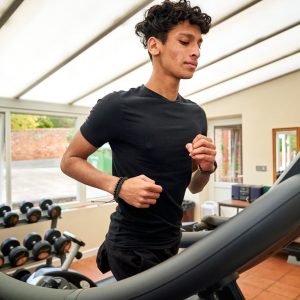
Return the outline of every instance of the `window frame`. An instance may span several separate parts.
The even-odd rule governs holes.
[[[219,183],[231,183],[229,184],[243,183],[243,145],[242,147],[243,139],[242,129],[242,125],[241,123],[239,124],[231,124],[221,125],[221,124],[213,126],[213,130],[214,140],[217,144],[216,137],[216,129],[239,129],[241,135],[240,140],[240,147],[241,151],[240,156],[240,163],[241,173],[239,176],[241,177],[240,180],[236,180],[237,178],[236,176],[232,181],[232,177],[230,181],[217,181],[216,179],[217,175],[215,172],[214,177],[214,182]],[[218,169],[219,171],[222,164],[219,162],[218,161],[218,165],[219,167]]]
[[[6,193],[6,199],[2,199],[2,194],[0,197],[0,203],[6,204],[12,207],[12,181],[11,172],[12,168],[11,151],[11,122],[10,117],[12,113],[22,114],[45,115],[63,117],[72,117],[76,119],[75,131],[78,131],[81,125],[85,120],[88,115],[90,109],[85,107],[79,108],[74,108],[70,109],[70,106],[60,105],[47,105],[35,103],[24,103],[24,106],[28,106],[41,107],[41,109],[25,108],[20,107],[20,104],[10,105],[6,106],[1,104],[0,109],[0,113],[4,115],[4,146],[5,144],[4,150],[6,158],[3,168],[5,168],[6,174],[6,183],[5,187]],[[95,198],[87,198],[86,193],[86,185],[76,181],[76,200],[71,202],[61,203],[60,205],[63,207],[75,207],[79,205],[85,205],[96,200]],[[111,200],[111,196],[101,198],[101,200],[106,201]],[[63,107],[67,107],[63,110],[61,108]],[[0,176],[0,180],[2,179]]]

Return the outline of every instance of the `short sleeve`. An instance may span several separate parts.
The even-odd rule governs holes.
[[[119,96],[117,92],[110,94],[99,100],[98,100],[96,105],[91,110],[89,115],[85,121],[80,128],[81,133],[85,139],[95,147],[101,147],[105,143],[110,142],[118,136],[118,129],[120,129],[121,116],[120,109],[120,104],[121,104]]]

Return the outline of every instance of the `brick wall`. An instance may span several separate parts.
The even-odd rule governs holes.
[[[67,137],[71,129],[67,128],[48,128],[44,129],[38,129],[22,131],[12,131],[11,140],[11,144],[12,160],[28,160],[45,159],[49,159],[60,158],[64,152],[68,144]]]

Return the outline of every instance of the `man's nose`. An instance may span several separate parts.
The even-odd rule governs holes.
[[[200,49],[198,45],[196,44],[197,45],[193,46],[192,52],[192,56],[198,58],[200,57]]]

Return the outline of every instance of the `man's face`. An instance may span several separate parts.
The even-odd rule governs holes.
[[[188,79],[192,77],[197,67],[197,61],[200,56],[200,48],[202,41],[201,33],[199,27],[196,25],[192,25],[187,21],[179,24],[171,30],[168,34],[167,40],[164,44],[160,43],[160,53],[158,59],[163,72],[167,75],[172,76],[178,79]]]

